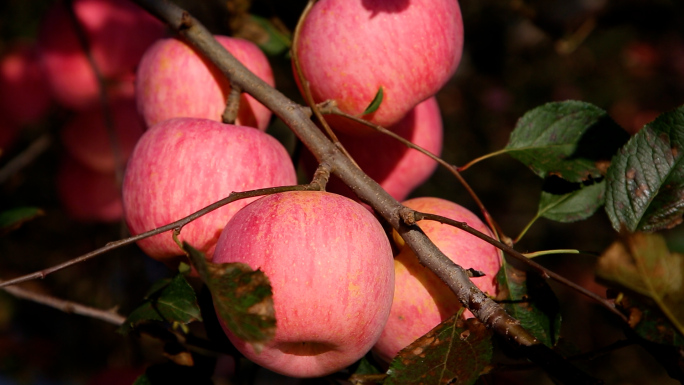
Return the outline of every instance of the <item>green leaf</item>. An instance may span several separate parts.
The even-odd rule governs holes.
[[[207,261],[203,254],[184,242],[184,247],[201,278],[211,292],[214,304],[219,316],[235,336],[252,344],[256,351],[260,351],[265,343],[275,336],[276,321],[273,303],[272,290],[268,277],[260,270],[254,271],[247,264],[237,263],[214,264]]]
[[[163,279],[154,283],[146,296],[146,301],[132,312],[129,315],[119,331],[124,334],[129,332],[137,325],[143,322],[155,321],[186,324],[197,320],[201,320],[201,314],[194,290],[188,283],[183,275],[179,274],[172,279]]]
[[[601,177],[608,161],[627,140],[629,135],[614,122],[605,111],[591,104],[578,101],[567,101],[548,103],[529,111],[518,121],[505,149],[509,154],[527,166],[540,177],[545,178],[552,174],[571,182],[580,182]]]
[[[383,100],[384,96],[384,90],[382,86],[380,86],[376,94],[371,102],[361,115],[365,115],[370,114],[376,111],[380,106]]]
[[[379,374],[382,372],[377,368],[364,356],[365,357],[362,357],[357,368],[354,373],[354,374],[361,375],[370,375]]]
[[[675,110],[661,115],[652,122],[643,127],[619,152],[614,158],[606,176],[608,180],[606,202],[606,210],[614,228],[619,231],[625,229],[631,232],[640,231],[654,231],[673,227],[682,222],[684,211],[684,105]]]
[[[250,40],[254,41],[265,54],[269,56],[277,56],[289,50],[292,43],[291,36],[281,31],[269,20],[265,18],[251,14],[250,15],[246,22],[250,31]]]
[[[18,228],[24,223],[37,217],[44,215],[44,211],[42,209],[34,207],[22,207],[20,208],[16,208],[4,211],[0,213],[0,233],[5,233]]]
[[[627,289],[651,298],[666,317],[678,331],[682,335],[684,335],[684,255],[670,252],[663,237],[658,234],[636,233],[630,235],[625,242],[618,241],[612,244],[602,255],[597,266],[597,274],[604,279],[617,284]]]
[[[388,377],[382,384],[457,384],[461,385],[472,384],[488,369],[492,356],[492,331],[477,320],[473,318],[466,320],[454,315],[414,342],[399,352],[391,363],[387,373]]]
[[[534,274],[528,274],[524,271],[516,269],[505,261],[497,276],[500,293],[496,300],[503,304],[505,310],[513,317],[519,320],[522,326],[543,343],[551,348],[557,343],[560,336],[561,318],[559,303],[552,290],[542,278]]]
[[[588,186],[584,186],[579,189],[566,194],[558,195],[546,192],[542,192],[537,215],[549,219],[560,222],[573,222],[585,219],[592,215],[604,204],[605,198],[605,181]]]

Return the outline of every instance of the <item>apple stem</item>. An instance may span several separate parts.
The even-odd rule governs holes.
[[[223,123],[230,124],[234,124],[237,118],[240,105],[240,101],[241,91],[240,87],[232,83],[231,84],[231,88],[224,111],[223,110],[222,119]]]

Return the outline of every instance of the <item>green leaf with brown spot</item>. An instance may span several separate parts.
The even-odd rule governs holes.
[[[662,114],[652,122],[644,126],[619,152],[613,159],[606,176],[607,182],[606,211],[614,228],[618,231],[625,229],[631,232],[642,231],[654,231],[671,228],[681,223],[684,212],[684,106],[673,111]]]
[[[273,303],[272,290],[268,277],[260,270],[254,271],[250,266],[240,263],[215,264],[208,262],[203,254],[184,242],[183,246],[189,256],[191,261],[199,273],[200,277],[209,289],[212,295],[214,304],[219,316],[231,332],[241,339],[252,344],[256,351],[260,351],[265,343],[275,336],[276,321]]]
[[[517,123],[504,150],[513,157],[527,166],[540,177],[545,178],[553,174],[571,182],[581,182],[602,177],[607,163],[616,152],[628,140],[629,135],[613,121],[603,109],[589,103],[577,101],[565,101],[545,104],[527,112]]]
[[[475,383],[479,377],[487,371],[492,357],[492,331],[477,320],[473,318],[466,320],[454,315],[399,352],[390,365],[384,385],[412,384],[451,384],[466,385]]]

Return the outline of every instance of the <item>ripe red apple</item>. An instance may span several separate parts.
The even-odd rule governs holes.
[[[164,25],[159,21],[133,3],[127,0],[74,0],[72,4],[74,13],[86,36],[92,56],[103,76],[110,82],[116,82],[118,78],[133,73],[141,57],[149,45],[164,35]],[[96,100],[98,96],[98,87],[95,75],[84,52],[67,9],[62,2],[57,2],[50,10],[41,25],[39,40],[42,62],[46,71],[49,83],[58,102],[67,107],[77,109],[82,108]]]
[[[226,334],[237,348],[250,360],[270,370],[293,377],[315,377],[333,373],[355,362],[368,352],[378,338],[389,313],[394,285],[391,248],[383,228],[371,213],[359,204],[345,197],[327,192],[288,192],[263,197],[240,210],[226,226],[219,240],[213,259],[213,263],[241,262],[263,271],[268,277],[272,286],[277,327],[275,337],[257,354],[250,345],[236,337],[225,327]]]
[[[420,264],[412,250],[404,242],[396,232],[394,238],[401,251],[395,259],[395,293],[390,316],[381,336],[373,350],[382,360],[389,362],[399,351],[443,321],[455,314],[462,306],[455,294],[432,272]],[[476,286],[489,295],[496,295],[497,289],[495,277],[501,266],[500,255],[498,249],[474,236],[454,227],[433,221],[422,220],[418,224],[425,233],[446,256],[464,268],[473,268],[486,274],[472,279]],[[424,197],[407,200],[403,204],[417,211],[436,214],[466,223],[470,226],[486,234],[491,236],[491,231],[479,218],[467,209],[455,203],[438,198]],[[466,317],[472,317],[472,313],[466,311]]]
[[[40,63],[36,47],[28,43],[17,43],[8,50],[0,60],[0,111],[5,118],[20,124],[32,123],[41,119],[47,112],[52,101],[51,93],[46,83],[46,76]]]
[[[59,197],[68,215],[76,220],[84,222],[115,222],[121,219],[123,211],[121,197],[121,191],[117,183],[115,173],[101,173],[93,170],[83,165],[69,156],[65,156],[61,162],[57,177],[57,189]]]
[[[362,136],[339,133],[338,138],[359,166],[384,189],[397,200],[402,201],[418,186],[425,182],[434,171],[438,163],[416,150],[410,149],[400,142],[388,136],[380,134],[366,135]],[[388,128],[395,133],[421,147],[439,156],[441,154],[443,139],[443,128],[439,107],[435,98],[431,97],[418,105],[405,116],[400,122]],[[343,183],[333,176],[327,186],[327,191],[334,192],[356,200],[355,194]],[[304,151],[303,165],[312,176],[317,166],[317,162],[310,152]]]
[[[176,221],[235,192],[278,186],[296,184],[296,176],[293,164],[285,148],[273,137],[254,128],[231,125],[205,119],[189,118],[176,118],[164,121],[148,129],[138,142],[129,159],[123,183],[123,198],[126,222],[132,234],[138,234]],[[201,217],[183,228],[179,237],[210,257],[221,231],[232,216],[251,200],[239,200]],[[152,258],[172,264],[183,252],[173,241],[171,232],[167,232],[139,241],[138,245]]]
[[[94,170],[101,172],[114,172],[116,168],[114,153],[105,121],[103,107],[99,104],[95,104],[82,111],[78,112],[74,117],[63,126],[61,133],[62,141],[67,151],[76,159]],[[143,135],[144,125],[139,115],[133,98],[112,100],[110,105],[113,123],[119,146],[122,165],[126,162],[139,138]]]
[[[229,80],[212,64],[198,54],[191,46],[177,38],[161,39],[148,49],[143,58],[137,71],[136,90],[139,110],[143,116],[147,125],[151,126],[161,121],[176,117],[192,117],[222,121],[222,116],[231,88]],[[255,74],[272,86],[275,84],[273,74],[267,58],[256,45],[246,40],[222,36],[214,36],[218,41],[243,64]],[[271,117],[271,111],[250,96],[242,93],[236,124],[265,130]]]
[[[299,59],[304,77],[309,81],[312,94],[315,101],[335,100],[341,110],[359,117],[371,102],[381,86],[384,91],[384,99],[378,110],[362,117],[384,127],[393,125],[420,102],[434,95],[449,79],[455,71],[460,61],[463,43],[463,28],[460,8],[457,0],[411,0],[399,1],[377,0],[321,0],[316,3],[302,25],[297,47]],[[347,132],[368,132],[369,128],[345,122],[336,116],[328,116],[333,128]]]

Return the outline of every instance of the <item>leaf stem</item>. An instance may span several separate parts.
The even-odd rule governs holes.
[[[574,249],[556,249],[552,250],[545,250],[529,253],[525,253],[521,254],[528,258],[534,258],[540,256],[546,255],[561,254],[581,254],[581,251]]]
[[[482,156],[471,161],[465,165],[457,168],[458,172],[462,172],[466,170],[477,163],[483,160],[497,156],[508,152],[509,150],[505,148]]]

